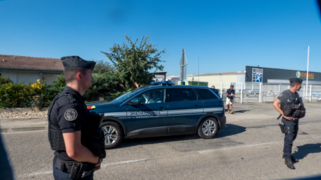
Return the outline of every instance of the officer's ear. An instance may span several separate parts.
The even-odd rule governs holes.
[[[83,74],[81,72],[77,72],[76,74],[76,78],[77,80],[81,80],[83,78]]]
[[[76,73],[76,79],[79,80],[83,79],[84,77],[88,72],[86,71],[91,71],[91,70],[83,68],[79,68],[77,72]]]

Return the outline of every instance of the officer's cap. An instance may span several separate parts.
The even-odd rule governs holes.
[[[291,82],[289,83],[300,83],[301,84],[303,80],[298,78],[292,78],[288,80]]]
[[[96,62],[92,61],[87,61],[83,59],[78,56],[66,56],[61,58],[63,64],[65,68],[74,67],[79,67],[87,69],[89,69],[93,70],[95,66]]]

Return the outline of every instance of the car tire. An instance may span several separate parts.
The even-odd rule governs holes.
[[[108,121],[103,123],[102,122],[101,129],[103,130],[105,138],[105,149],[111,149],[117,147],[121,142],[123,138],[123,131],[119,124],[114,122]]]
[[[209,139],[214,137],[216,134],[218,130],[218,124],[216,119],[212,117],[207,117],[202,120],[198,128],[198,134],[201,138],[205,139]]]

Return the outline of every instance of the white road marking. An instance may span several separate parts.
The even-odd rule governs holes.
[[[201,154],[206,153],[217,151],[226,150],[241,148],[245,148],[250,147],[258,146],[271,144],[284,143],[284,141],[275,141],[277,142],[273,142],[263,143],[255,144],[240,146],[235,146],[226,148],[214,149],[205,150],[197,151],[197,152]],[[311,139],[311,138],[316,139],[320,139],[321,137],[321,136],[312,136],[314,137],[310,137],[299,139],[296,141],[301,141]]]
[[[43,171],[42,173],[42,171],[30,173],[28,176],[34,176],[39,175],[52,174],[53,173],[52,169],[51,171]]]
[[[137,160],[132,160],[119,162],[104,164],[102,164],[101,167],[105,167],[113,165],[123,164],[134,163],[135,162],[146,161],[149,159],[139,159]]]
[[[124,161],[112,163],[103,164],[102,163],[101,168],[104,168],[108,166],[114,165],[125,164],[137,162],[143,161],[147,161],[149,159],[137,159],[139,160],[134,160]],[[51,170],[49,171],[41,171],[33,172],[29,174],[24,174],[17,176],[20,177],[28,177],[32,176],[43,175],[51,174],[54,172]]]
[[[241,148],[245,148],[249,147],[258,146],[270,144],[280,143],[282,142],[283,144],[283,141],[278,141],[276,142],[271,142],[265,143],[255,144],[249,145],[239,146],[229,147],[227,148],[213,149],[198,151],[198,153],[203,154],[203,153],[207,153],[216,151],[227,150]]]

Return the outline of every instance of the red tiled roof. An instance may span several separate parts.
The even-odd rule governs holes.
[[[64,67],[61,60],[60,59],[48,58],[31,57],[25,56],[5,55],[0,54],[0,69],[7,69],[26,70],[34,70],[53,71],[63,71]]]

